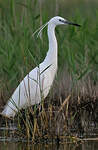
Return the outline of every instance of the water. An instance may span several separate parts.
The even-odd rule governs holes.
[[[0,127],[0,150],[98,150],[98,138],[97,138],[98,136],[96,131],[95,133],[91,131],[88,136],[86,136],[82,139],[83,138],[78,138],[72,137],[74,138],[64,138],[62,142],[58,143],[56,142],[58,141],[55,141],[47,143],[47,141],[44,142],[40,144],[39,143],[35,144],[32,143],[34,142],[27,142],[27,140],[23,140],[25,139],[18,137],[20,138],[15,137],[15,133],[17,132],[13,132],[17,130],[16,126],[9,125],[11,126],[7,127]]]
[[[19,138],[14,137],[16,132],[13,132],[17,130],[18,129],[14,126],[9,125],[11,126],[7,128],[5,127],[1,127],[0,130],[0,150],[98,150],[98,140],[97,136],[98,138],[97,132],[93,133],[95,132],[91,132],[90,131],[89,136],[85,136],[82,140],[82,138],[68,138],[70,139],[64,138],[63,140],[64,142],[57,143],[56,141],[51,142],[47,143],[48,142],[44,142],[41,144],[33,144],[33,142],[28,142],[22,138],[22,140],[19,136]],[[8,136],[5,135],[7,134]]]
[[[66,143],[58,145],[56,144],[39,144],[35,145],[33,144],[14,142],[16,143],[12,142],[0,142],[0,150],[98,150],[98,141],[84,141],[84,142],[77,144],[79,143]]]
[[[47,143],[41,144],[35,144],[24,142],[18,142],[17,138],[16,140],[13,140],[12,133],[16,128],[13,130],[6,128],[6,129],[3,127],[1,128],[0,126],[0,136],[4,136],[4,132],[2,131],[10,130],[12,130],[8,132],[10,133],[10,137],[5,141],[5,138],[1,137],[0,138],[0,150],[98,150],[98,139],[95,139],[95,137],[98,137],[98,128],[96,131],[97,134],[95,135],[94,139],[91,139],[90,136],[92,136],[90,130],[89,132],[90,134],[89,139],[82,140],[81,142],[66,142],[62,144],[59,144],[59,145],[55,143],[56,144],[45,144]],[[73,3],[69,3],[71,2],[67,1],[64,3],[60,3],[60,6],[58,2],[58,5],[60,10],[60,14],[61,14],[66,17],[66,16],[72,12],[75,16],[74,11],[78,6],[82,14],[86,14],[87,16],[87,12],[89,15],[94,13],[92,13],[92,10],[96,10],[95,9],[98,5],[95,4],[98,3],[98,1],[96,0],[90,2],[92,3],[90,3],[86,1],[85,2],[81,1],[80,5],[73,0]],[[49,11],[49,17],[54,15],[55,9],[54,10],[55,3],[55,1],[51,3],[48,3],[48,1],[46,6],[46,3],[43,8],[44,8],[44,11],[48,11],[49,5],[51,5]],[[54,4],[53,8],[52,6]],[[92,9],[91,10],[91,11],[88,10]],[[48,0],[49,2],[51,1]],[[93,2],[95,1],[96,3]],[[83,8],[85,7],[86,9]],[[70,12],[69,10],[70,7]],[[57,12],[59,12],[58,10]],[[66,14],[65,12],[66,10]]]

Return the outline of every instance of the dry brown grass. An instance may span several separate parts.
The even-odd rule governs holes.
[[[15,121],[17,124],[18,129],[15,134],[15,136],[19,137],[20,135],[25,139],[30,139],[33,141],[40,141],[52,139],[60,140],[63,136],[64,137],[71,135],[73,136],[79,135],[77,136],[87,134],[92,128],[92,132],[98,124],[98,89],[98,84],[94,85],[90,78],[90,76],[87,76],[73,85],[71,77],[64,69],[64,72],[60,75],[60,79],[59,81],[55,80],[54,85],[50,93],[46,99],[47,100],[44,100],[42,104],[40,104],[36,110],[37,111],[34,111],[35,109],[31,107],[19,113],[20,114],[16,117]],[[4,99],[4,96],[2,91],[0,98]],[[3,101],[1,101],[1,106],[3,106]]]

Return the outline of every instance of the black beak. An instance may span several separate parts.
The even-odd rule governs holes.
[[[81,25],[74,23],[73,23],[69,21],[59,19],[59,21],[64,22],[62,23],[72,25],[76,26],[81,27]]]
[[[74,23],[67,21],[64,22],[67,24],[76,26],[81,27],[81,25]]]

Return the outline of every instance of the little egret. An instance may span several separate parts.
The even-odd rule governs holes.
[[[43,62],[36,67],[29,73],[26,76],[20,83],[19,85],[14,92],[8,102],[1,114],[6,117],[10,118],[15,116],[16,112],[18,112],[20,109],[25,108],[28,106],[33,106],[31,105],[37,104],[41,102],[42,97],[45,98],[48,94],[53,82],[55,75],[57,71],[58,63],[57,64],[58,56],[57,58],[58,53],[57,48],[57,42],[55,34],[55,27],[58,25],[70,25],[81,26],[77,24],[70,22],[63,18],[58,16],[54,17],[48,22],[46,24],[39,28],[39,33],[41,32],[46,25],[48,25],[48,31],[49,45],[49,49],[45,58]]]

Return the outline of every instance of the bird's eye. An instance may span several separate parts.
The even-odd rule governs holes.
[[[60,18],[59,21],[62,21]]]

